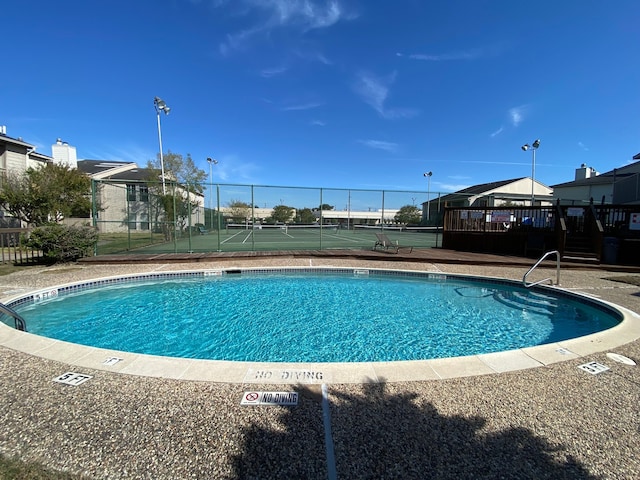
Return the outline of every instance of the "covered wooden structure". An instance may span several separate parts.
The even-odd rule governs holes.
[[[534,258],[540,257],[545,251],[558,250],[564,260],[575,260],[617,264],[640,265],[640,205],[596,205],[592,202],[585,206],[567,205],[512,207],[445,207],[443,222],[443,248],[470,252],[512,255],[521,255]]]

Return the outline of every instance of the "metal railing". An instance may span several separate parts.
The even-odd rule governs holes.
[[[524,274],[522,282],[525,287],[529,288],[547,281],[552,282],[549,284],[554,285],[553,280],[551,277],[537,281],[538,282],[527,283],[527,279],[528,275],[534,271],[546,258],[552,255],[556,255],[556,280],[555,285],[560,285],[560,258],[561,256],[559,251],[555,250],[553,251],[548,251]]]
[[[23,317],[22,317],[10,307],[0,302],[0,313],[4,314],[13,318],[16,329],[22,331],[26,331],[26,322]]]

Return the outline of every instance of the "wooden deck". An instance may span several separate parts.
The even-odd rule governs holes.
[[[319,250],[294,250],[239,252],[172,253],[152,254],[134,254],[104,255],[80,259],[80,263],[93,264],[169,263],[192,263],[270,257],[289,257],[350,258],[359,260],[433,263],[528,267],[532,266],[536,263],[536,259],[521,257],[474,253],[436,248],[416,248],[410,253],[401,251],[397,253],[389,253],[384,251],[335,249]],[[604,269],[612,271],[640,272],[640,267],[617,265],[601,265],[590,263],[570,262],[562,261],[560,267],[574,269],[584,268],[593,269]],[[544,262],[551,266],[555,265],[555,256]]]

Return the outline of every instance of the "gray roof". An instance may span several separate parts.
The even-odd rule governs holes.
[[[439,201],[456,201],[489,192],[518,181],[529,178],[530,177],[519,177],[516,178],[474,185],[440,197]],[[520,198],[530,198],[530,194],[526,194],[509,193],[508,197],[513,199]]]
[[[153,176],[149,169],[145,168],[138,168],[134,162],[122,162],[99,160],[80,160],[77,162],[79,170],[91,176],[98,174],[108,173],[109,170],[116,169],[125,166],[131,166],[132,168],[120,172],[116,172],[112,175],[107,175],[105,178],[116,180],[121,180],[144,181],[149,180]]]
[[[22,138],[16,138],[18,139],[2,134],[0,134],[0,141],[4,143],[12,144],[21,146],[27,148],[35,148],[35,146],[26,142],[24,142]]]
[[[636,162],[611,170],[593,177],[561,183],[561,184],[552,185],[551,188],[566,187],[589,185],[596,185],[611,184],[615,181],[618,181],[624,178],[640,173],[640,162]],[[632,158],[635,159],[640,159],[640,153]]]
[[[34,159],[38,160],[42,160],[48,162],[52,162],[53,158],[51,156],[35,151],[36,147],[33,145],[24,141],[22,138],[17,138],[10,137],[4,134],[0,134],[0,143],[7,145],[14,145],[23,148],[28,155]]]
[[[466,188],[455,192],[457,194],[463,194],[472,195],[479,194],[496,189],[523,179],[528,177],[521,177],[517,178],[511,179],[506,180],[498,181],[475,185]]]

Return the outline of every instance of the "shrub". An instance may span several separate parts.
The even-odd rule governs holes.
[[[74,261],[85,256],[91,256],[98,239],[98,234],[96,229],[87,225],[79,226],[73,225],[73,226],[58,224],[50,224],[34,228],[30,233],[27,245],[32,248],[41,250],[45,257],[55,262],[63,262]]]

